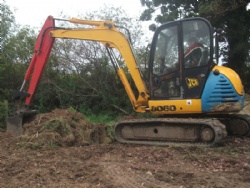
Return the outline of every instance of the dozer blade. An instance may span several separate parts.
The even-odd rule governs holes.
[[[7,133],[14,137],[18,137],[22,134],[23,130],[22,127],[23,115],[15,115],[17,116],[9,117],[7,119]]]

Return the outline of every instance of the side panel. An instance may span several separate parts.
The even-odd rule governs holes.
[[[169,100],[171,101],[165,100],[150,100],[148,104],[149,104],[150,112],[154,114],[182,114],[201,113],[202,111],[201,100],[199,99],[189,99],[185,100]]]
[[[225,67],[215,67],[213,70],[217,69],[218,73],[211,72],[208,78],[201,98],[202,102],[202,111],[207,113],[212,112],[210,113],[223,112],[235,112],[239,111],[243,108],[244,104],[244,94],[243,87],[239,78],[237,74],[229,69]],[[222,74],[222,73],[224,69],[225,74]],[[225,70],[227,71],[229,72],[225,72]]]

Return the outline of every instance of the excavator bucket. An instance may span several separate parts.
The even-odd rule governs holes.
[[[22,124],[23,126],[23,124],[33,120],[36,116],[37,112],[36,110],[24,109],[16,112],[16,114],[12,116],[7,118],[7,134],[8,134],[14,137],[20,137],[23,132]]]
[[[15,115],[17,116],[9,117],[7,119],[7,133],[14,137],[19,137],[22,133],[23,132],[22,125],[23,119],[23,115]]]

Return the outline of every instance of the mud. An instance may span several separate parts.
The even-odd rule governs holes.
[[[135,145],[126,145],[110,140],[103,125],[98,125],[88,122],[82,114],[70,111],[58,109],[50,113],[38,115],[35,119],[25,120],[27,121],[24,125],[24,133],[20,138],[15,139],[8,135],[3,131],[0,132],[0,187],[83,187],[90,188],[94,187],[107,188],[132,188],[145,187],[149,188],[172,187],[250,187],[250,138],[231,137],[226,139],[225,143],[218,147],[209,148],[200,146],[187,147],[174,145],[163,147]],[[245,109],[244,113],[250,113]]]

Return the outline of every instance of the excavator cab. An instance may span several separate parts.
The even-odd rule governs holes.
[[[189,18],[164,24],[157,29],[153,38],[150,55],[149,68],[149,90],[150,94],[149,107],[151,112],[157,114],[183,114],[230,113],[240,111],[244,105],[244,88],[238,75],[232,70],[226,67],[216,65],[218,58],[218,48],[214,47],[214,34],[213,29],[209,22],[202,18]]]
[[[163,25],[156,30],[153,40],[151,50],[149,66],[150,90],[150,95],[152,99],[158,100],[197,99],[201,98],[202,92],[213,63],[213,44],[212,27],[206,20],[199,18],[193,18],[183,21],[173,22]]]

